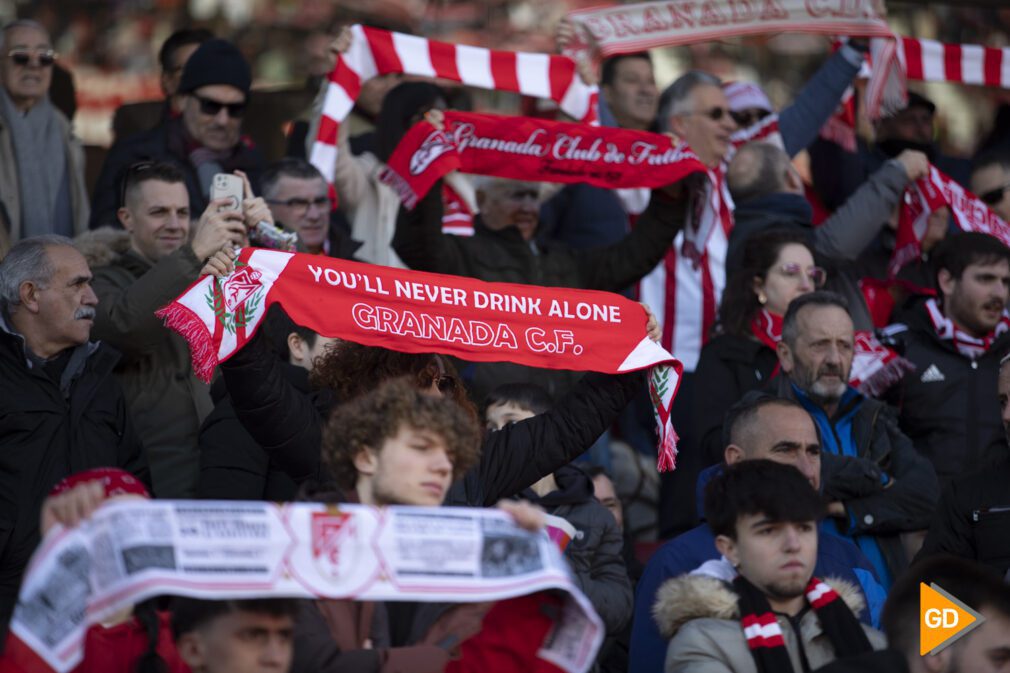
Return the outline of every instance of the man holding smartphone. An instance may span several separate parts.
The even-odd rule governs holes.
[[[110,150],[95,188],[90,228],[119,225],[116,219],[118,185],[122,183],[126,170],[139,161],[154,160],[175,164],[182,172],[193,212],[202,212],[207,206],[214,174],[241,170],[248,176],[254,191],[259,192],[259,182],[265,163],[261,154],[241,131],[252,80],[250,65],[234,45],[222,39],[212,39],[200,45],[184,66],[177,94],[181,102],[181,116],[176,119],[167,119],[153,129],[119,141]]]
[[[192,228],[190,203],[183,172],[170,163],[144,162],[128,168],[121,193],[122,205],[116,214],[126,233],[109,245],[107,263],[94,269],[93,287],[98,299],[92,336],[115,347],[123,355],[114,371],[126,394],[127,406],[142,443],[150,469],[154,495],[165,498],[194,498],[200,469],[197,444],[198,428],[213,406],[208,386],[198,380],[192,372],[189,349],[184,339],[164,326],[153,313],[185,290],[200,274],[206,259],[223,250],[232,256],[234,248],[246,244],[247,223],[241,210],[221,209],[226,199],[212,201]]]

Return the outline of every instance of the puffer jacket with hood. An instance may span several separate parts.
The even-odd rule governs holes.
[[[665,668],[666,673],[757,673],[757,666],[749,649],[741,626],[737,595],[728,584],[717,578],[701,574],[691,574],[669,580],[660,589],[653,612],[663,636],[670,639]],[[812,671],[834,660],[836,654],[813,609],[808,605],[794,617],[776,613],[794,671]],[[832,578],[824,579],[838,594],[854,614],[864,608],[862,593],[853,584]],[[887,645],[883,634],[867,625],[861,625],[874,649],[882,649]]]
[[[548,513],[566,519],[577,531],[565,551],[565,556],[571,566],[578,586],[586,595],[603,621],[609,635],[618,634],[631,619],[633,595],[630,582],[622,556],[622,535],[612,514],[594,498],[593,483],[589,476],[579,468],[569,465],[558,469],[553,475],[559,489],[540,497],[531,489],[524,490],[519,496],[543,507]]]

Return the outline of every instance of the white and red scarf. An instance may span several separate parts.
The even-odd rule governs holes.
[[[660,437],[658,468],[662,471],[675,467],[676,437],[669,415],[683,369],[678,361],[646,336],[647,315],[640,305],[619,295],[603,292],[485,282],[469,278],[404,270],[316,256],[246,248],[239,254],[235,272],[222,281],[205,276],[156,314],[188,340],[196,374],[208,382],[216,365],[235,354],[250,340],[270,305],[280,304],[293,321],[322,335],[409,353],[440,353],[478,362],[507,361],[533,367],[616,373],[650,369],[650,386]]]
[[[854,335],[854,355],[848,383],[866,396],[878,397],[915,368],[913,364],[882,343],[872,331],[856,331]],[[757,312],[751,326],[752,333],[757,340],[774,350],[781,339],[783,318],[773,314],[763,308]],[[777,365],[773,374],[779,373]]]
[[[351,46],[338,59],[330,75],[317,136],[309,160],[332,183],[339,126],[352,109],[364,82],[374,77],[394,73],[445,79],[484,89],[508,91],[556,101],[562,111],[581,122],[596,124],[598,87],[584,83],[576,71],[576,62],[567,56],[503,51],[434,41],[419,37],[354,24],[350,29],[352,34]]]
[[[936,333],[940,339],[951,342],[960,354],[969,359],[974,360],[986,353],[994,341],[1010,329],[1010,316],[1005,312],[994,330],[984,337],[978,338],[966,333],[955,325],[941,310],[935,298],[930,298],[925,304],[925,309]]]
[[[881,109],[886,113],[901,109],[906,102],[905,81],[898,57],[896,40],[885,19],[883,5],[878,0],[763,0],[741,2],[737,0],[711,0],[704,2],[689,2],[682,0],[669,0],[662,2],[647,2],[573,11],[567,17],[585,33],[571,45],[570,51],[576,52],[588,49],[589,43],[595,43],[603,56],[636,52],[656,47],[698,43],[737,36],[791,32],[870,37],[874,68],[868,92],[867,108],[874,118]]]
[[[900,212],[895,248],[889,267],[889,275],[894,276],[906,264],[921,255],[921,242],[926,230],[929,216],[935,211],[945,206],[949,208],[957,224],[962,230],[989,234],[1010,247],[1010,225],[1004,221],[983,202],[951,178],[938,170],[935,166],[931,166],[929,176],[916,181],[906,189]]]
[[[643,187],[656,188],[678,182],[690,173],[705,171],[704,166],[686,146],[674,146],[668,136],[653,133],[532,118],[445,111],[445,130],[438,130],[426,121],[419,122],[407,132],[379,177],[395,189],[406,206],[411,209],[439,178],[453,170],[510,179],[564,183],[583,183],[610,189]]]

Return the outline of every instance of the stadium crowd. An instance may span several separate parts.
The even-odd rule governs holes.
[[[19,19],[0,31],[0,622],[10,621],[29,560],[50,528],[76,526],[109,500],[123,497],[502,508],[530,530],[541,527],[540,510],[567,520],[577,532],[563,554],[607,633],[592,670],[607,672],[923,671],[953,673],[1010,671],[1010,249],[992,235],[959,230],[948,207],[935,210],[920,233],[920,253],[891,270],[906,190],[937,166],[1010,223],[1010,129],[967,161],[941,155],[934,142],[935,103],[912,92],[905,108],[875,122],[873,141],[846,147],[819,134],[851,87],[870,47],[866,39],[852,38],[829,57],[788,107],[776,112],[761,87],[690,70],[671,83],[657,83],[647,51],[607,58],[600,69],[600,118],[606,127],[669,133],[689,146],[726,194],[721,296],[693,354],[670,339],[686,309],[646,293],[645,280],[679,248],[697,210],[698,176],[638,194],[583,184],[562,185],[450,173],[410,211],[380,175],[409,128],[423,119],[441,125],[442,110],[467,109],[466,94],[432,79],[388,74],[365,81],[349,121],[341,125],[332,183],[308,160],[323,101],[307,111],[287,157],[269,164],[242,128],[254,116],[251,67],[234,45],[203,30],[179,29],[161,48],[164,97],[152,126],[117,136],[90,194],[72,125],[47,95],[57,55],[44,27]],[[680,438],[677,470],[662,475],[658,506],[625,478],[656,460],[656,439],[644,373],[583,373],[390,350],[319,335],[274,306],[251,342],[222,364],[209,386],[193,373],[189,343],[154,315],[202,276],[231,274],[240,248],[259,245],[263,221],[296,238],[297,252],[488,281],[622,293],[650,303],[648,330],[685,365],[672,415]],[[494,612],[486,603],[432,604],[270,598],[219,601],[161,595],[89,628],[81,671],[291,672],[521,670],[519,657],[478,658]],[[938,653],[919,654],[919,583],[936,583],[986,618],[981,626]],[[881,378],[856,380],[863,338],[887,355]],[[245,198],[234,207],[211,195],[216,174],[241,176]],[[737,146],[733,135],[765,121],[777,113],[778,135]],[[333,38],[329,65],[354,46],[346,29]],[[644,545],[633,533],[658,521],[662,543]],[[810,156],[809,182],[791,162],[804,149]],[[556,32],[562,48],[573,32],[565,25]]]

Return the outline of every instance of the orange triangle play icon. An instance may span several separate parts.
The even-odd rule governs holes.
[[[930,586],[920,582],[920,655],[935,653],[966,634],[984,621],[984,617],[945,591],[934,583]]]

